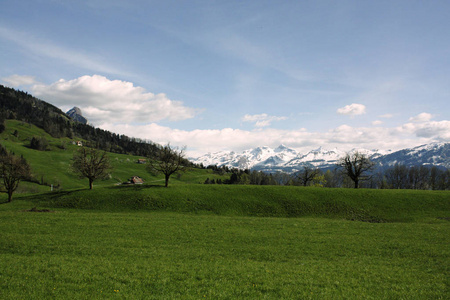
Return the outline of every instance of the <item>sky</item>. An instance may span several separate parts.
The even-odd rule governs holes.
[[[192,158],[208,152],[240,151],[260,146],[276,147],[281,144],[305,153],[320,147],[348,151],[354,148],[397,150],[429,143],[450,141],[450,1],[382,1],[320,1],[214,1],[210,1],[60,0],[10,1],[0,0],[0,84],[25,91],[66,111],[77,105],[92,125],[117,133],[185,148]]]

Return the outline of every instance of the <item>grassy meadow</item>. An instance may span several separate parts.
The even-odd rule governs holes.
[[[150,175],[137,161],[138,157],[110,153],[115,170],[107,181],[95,181],[93,190],[88,190],[88,182],[70,172],[70,160],[77,147],[68,139],[54,139],[36,127],[8,119],[6,131],[0,134],[1,144],[18,155],[23,155],[31,165],[34,177],[60,187],[51,193],[48,185],[23,182],[11,203],[0,204],[0,299],[312,299],[449,299],[450,257],[450,191],[336,189],[272,186],[202,185],[206,178],[220,178],[208,170],[191,170],[181,176],[172,176],[168,189],[163,187],[163,177]],[[49,142],[49,151],[36,151],[27,147],[32,136],[44,136]],[[147,183],[139,186],[117,186],[133,175],[141,176]],[[0,203],[6,202],[6,194],[0,194]]]
[[[124,299],[233,299],[238,298],[261,299],[449,299],[449,224],[450,192],[383,191],[307,188],[196,185],[180,184],[167,188],[157,186],[115,187],[20,196],[11,203],[0,205],[0,258],[0,299],[82,298],[87,299],[119,298]],[[29,212],[32,207],[51,212]],[[355,220],[358,210],[363,219]]]

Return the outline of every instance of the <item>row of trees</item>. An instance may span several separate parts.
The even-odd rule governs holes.
[[[367,188],[394,189],[419,189],[446,190],[450,189],[450,169],[442,169],[435,166],[407,166],[398,164],[382,170],[380,169],[376,170],[375,165],[367,156],[361,153],[353,153],[342,157],[337,163],[336,168],[323,171],[311,165],[304,165],[297,173],[290,174],[279,172],[272,174],[256,171],[233,169],[226,169],[231,173],[230,178],[219,182],[225,184],[244,184],[267,185],[290,185],[305,186],[358,188],[361,187]],[[224,167],[210,166],[208,168],[213,170],[219,174],[224,174]],[[210,180],[204,183],[219,183]]]

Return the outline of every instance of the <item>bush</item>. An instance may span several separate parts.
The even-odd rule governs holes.
[[[46,151],[48,147],[49,144],[46,138],[42,137],[33,137],[31,140],[30,144],[30,148],[33,149],[41,151]]]

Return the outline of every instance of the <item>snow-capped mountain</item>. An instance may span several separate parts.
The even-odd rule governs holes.
[[[286,162],[291,160],[299,154],[294,150],[282,145],[275,149],[272,149],[268,147],[259,147],[252,149],[243,151],[242,153],[238,153],[231,151],[224,151],[213,153],[209,153],[197,158],[189,158],[192,162],[206,166],[211,165],[226,166],[234,168],[247,169],[260,169],[261,167],[270,166],[275,167]]]
[[[382,156],[375,160],[377,162],[383,167],[388,167],[392,166],[396,164],[401,164],[409,166],[414,165],[432,165],[446,168],[450,168],[450,143],[430,143],[432,144],[422,145],[417,147],[406,149],[400,150],[387,155]]]
[[[299,153],[295,150],[283,145],[273,149],[265,146],[247,150],[240,153],[229,151],[223,151],[215,153],[209,153],[197,158],[190,158],[192,162],[206,166],[210,165],[225,166],[233,168],[259,170],[267,172],[274,172],[278,171],[293,172],[300,170],[303,165],[312,165],[319,168],[325,169],[334,167],[340,158],[344,156],[347,152],[336,149],[337,148],[328,150],[321,147],[304,154]],[[450,143],[435,143],[393,152],[389,150],[385,151],[379,150],[371,150],[356,148],[350,151],[351,153],[356,151],[366,154],[371,160],[376,162],[382,167],[388,167],[398,163],[408,165],[435,165],[443,167],[450,168]]]

